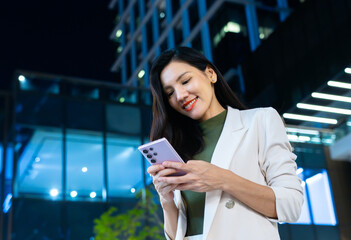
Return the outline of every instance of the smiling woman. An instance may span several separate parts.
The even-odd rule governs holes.
[[[191,118],[191,119],[203,121],[208,119],[218,114],[224,110],[218,101],[215,95],[213,86],[216,81],[216,75],[213,69],[207,66],[204,72],[190,65],[183,62],[173,61],[165,67],[161,74],[161,82],[165,92],[168,97],[170,106],[180,113]]]
[[[150,75],[150,80],[151,90],[154,97],[153,108],[153,121],[151,133],[151,139],[155,140],[165,136],[184,159],[189,159],[196,153],[200,152],[203,148],[203,140],[201,136],[201,130],[198,124],[197,120],[201,120],[202,117],[209,118],[206,114],[214,116],[225,109],[228,105],[236,109],[243,110],[245,107],[234,94],[218,69],[210,61],[193,49],[185,47],[182,47],[164,52],[155,62],[152,67]],[[208,113],[205,107],[211,105],[211,109]]]
[[[246,110],[232,91],[217,68],[201,54],[192,48],[180,47],[163,53],[154,61],[150,74],[150,84],[153,96],[153,120],[151,132],[151,140],[166,137],[186,163],[167,162],[149,167],[148,172],[153,176],[153,183],[159,195],[164,215],[164,225],[166,238],[179,240],[214,239],[229,240],[238,239],[280,239],[276,221],[293,222],[298,219],[303,201],[303,192],[300,179],[296,175],[296,157],[293,153],[286,134],[284,126],[278,113],[273,108],[263,108]],[[187,174],[180,176],[169,176],[181,169]]]

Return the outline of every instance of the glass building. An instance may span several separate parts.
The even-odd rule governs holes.
[[[351,216],[348,205],[351,193],[348,189],[350,164],[350,108],[351,60],[342,51],[347,45],[350,36],[346,34],[342,41],[337,37],[349,23],[351,1],[305,0],[130,0],[111,0],[108,8],[116,13],[115,27],[111,31],[110,40],[115,42],[116,59],[111,65],[111,71],[118,73],[117,83],[103,83],[99,81],[23,71],[15,72],[12,93],[0,92],[1,104],[1,143],[0,147],[1,193],[1,238],[10,239],[94,239],[93,226],[95,220],[112,205],[123,211],[134,208],[136,201],[135,194],[151,184],[151,179],[145,171],[148,165],[136,148],[148,141],[152,116],[151,109],[151,98],[148,81],[149,70],[153,59],[166,49],[182,45],[196,48],[216,64],[236,94],[249,106],[274,106],[282,115],[287,125],[287,133],[297,156],[298,174],[303,181],[305,200],[301,216],[296,224],[279,224],[281,239],[341,239],[345,236],[351,236],[350,228]],[[335,51],[330,61],[326,54],[319,57],[318,48],[325,54]],[[316,66],[313,56],[323,60],[324,65]],[[329,44],[335,46],[332,50],[328,49]]]

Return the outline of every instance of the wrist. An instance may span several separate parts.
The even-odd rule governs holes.
[[[172,210],[177,208],[173,200],[171,201],[166,201],[162,202],[161,200],[161,206],[164,211],[172,211]]]
[[[232,178],[236,177],[235,176],[235,175],[232,171],[228,170],[224,170],[223,174],[221,175],[221,179],[222,181],[221,182],[220,189],[225,192],[227,192],[230,184],[234,182],[236,180]]]

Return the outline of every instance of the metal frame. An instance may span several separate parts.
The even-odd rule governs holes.
[[[127,63],[125,55],[122,59],[121,73],[122,77],[122,84],[125,84],[127,80]],[[121,22],[120,26],[120,30],[122,30],[121,42],[121,46],[123,50],[125,48],[125,44],[126,34],[123,34],[124,31],[125,33],[125,26],[124,22]],[[121,15],[123,14],[124,4],[123,6],[123,1],[119,1],[119,14]]]
[[[258,27],[258,23],[256,11],[256,7],[254,5],[248,4],[249,5],[245,5],[245,8],[247,23],[248,28],[249,36],[251,51],[254,51],[260,45],[260,41]]]
[[[189,6],[194,0],[187,0],[174,17],[172,21],[162,33],[158,40],[157,41],[149,51],[147,56],[139,64],[136,70],[131,75],[128,79],[126,84],[128,85],[132,83],[135,78],[136,78],[139,71],[143,69],[144,65],[149,61],[151,60],[151,57],[155,55],[156,48],[160,46],[166,38],[167,37],[169,32],[175,25],[180,19],[182,14]],[[115,70],[114,69],[116,65],[115,63],[111,70]]]

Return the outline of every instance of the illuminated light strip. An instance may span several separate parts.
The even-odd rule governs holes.
[[[351,74],[351,68],[346,68],[344,69],[345,73]]]
[[[302,129],[296,128],[286,128],[287,131],[291,133],[299,133],[306,134],[315,135],[319,135],[319,131],[315,130]]]
[[[298,168],[296,171],[296,173],[297,175],[303,172],[305,170],[302,168]]]
[[[312,92],[312,97],[317,98],[325,99],[329,100],[333,100],[338,101],[347,102],[351,103],[351,98],[349,97],[340,96],[336,95],[327,94],[314,92],[313,94]]]
[[[288,134],[287,136],[288,136],[289,141],[296,141],[303,142],[310,141],[311,139],[310,137],[306,136],[300,136]]]
[[[327,82],[328,86],[343,88],[347,89],[351,89],[351,84],[349,83],[340,82],[336,81],[329,81]]]
[[[300,136],[297,138],[301,141],[309,141],[312,139],[310,137],[306,136]]]
[[[319,173],[311,177],[306,179],[306,183],[309,184],[310,184],[319,180],[322,179],[323,176],[322,173]]]
[[[332,124],[337,124],[337,120],[335,119],[325,118],[319,117],[315,117],[303,115],[293,114],[288,113],[284,113],[283,116],[284,118],[291,119],[307,121],[316,122]]]
[[[297,106],[298,108],[302,109],[306,109],[320,111],[335,113],[350,115],[351,115],[351,110],[338,108],[330,107],[321,106],[317,105],[306,104],[302,103],[298,103]]]
[[[289,134],[287,135],[289,140],[292,141],[297,141],[298,140],[298,136],[297,135],[293,135]]]

